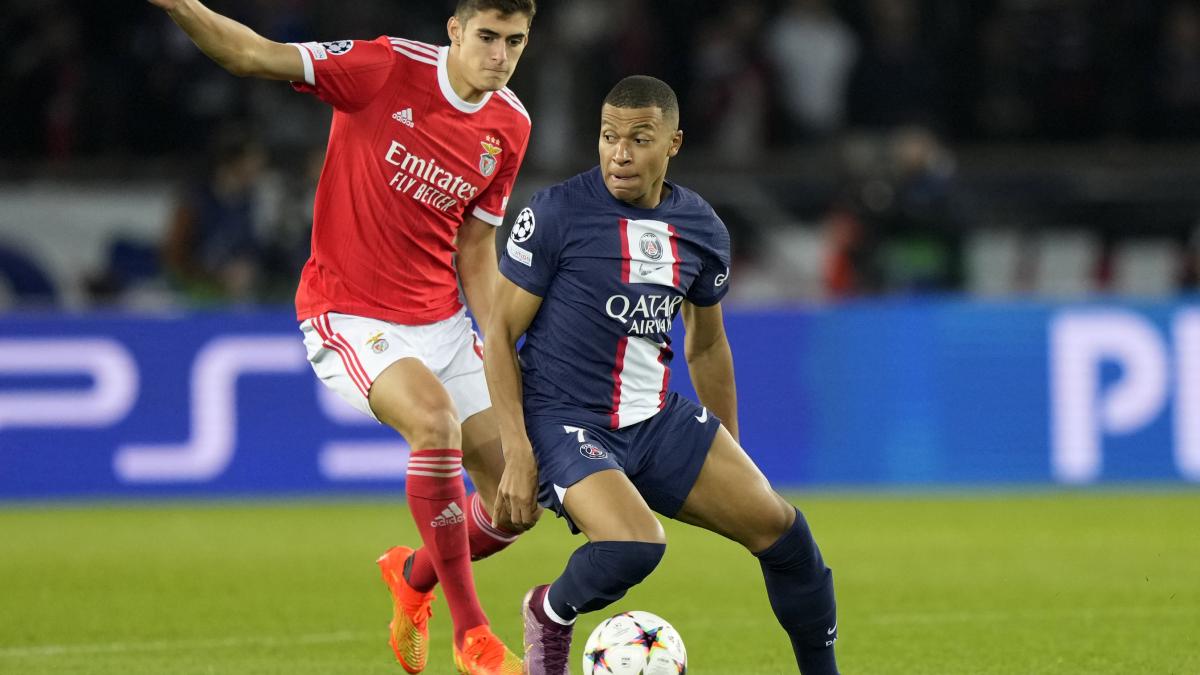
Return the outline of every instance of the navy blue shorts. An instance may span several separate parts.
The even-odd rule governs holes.
[[[559,416],[528,416],[525,422],[539,470],[539,503],[567,520],[573,533],[580,532],[563,510],[562,499],[567,488],[593,473],[610,469],[622,470],[653,510],[667,517],[674,517],[683,505],[697,479],[720,424],[717,417],[696,403],[671,392],[666,396],[664,407],[652,417],[639,423],[617,430],[586,424]]]

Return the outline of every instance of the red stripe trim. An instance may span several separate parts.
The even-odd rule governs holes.
[[[411,48],[414,51],[427,53],[436,58],[438,55],[438,48],[429,44],[402,38],[389,38],[393,45],[399,45]]]
[[[359,379],[350,364],[345,353],[340,346],[332,341],[321,322],[324,315],[321,315],[311,320],[312,324],[322,339],[324,346],[335,351],[339,356],[349,377],[366,399],[368,396],[368,390]]]
[[[506,86],[497,92],[510,101],[517,107],[524,110],[525,108],[515,93]]]
[[[658,362],[663,366],[663,376],[662,383],[659,395],[659,409],[661,409],[665,403],[665,397],[668,387],[670,375],[670,368],[667,364],[665,359],[668,353],[670,353],[670,348],[666,347],[659,350]]]
[[[328,340],[332,343],[335,342],[341,345],[350,361],[350,366],[355,369],[361,381],[368,392],[373,382],[355,351],[343,334],[334,332],[329,314],[323,314],[329,336]]]
[[[437,61],[433,58],[408,51],[406,48],[397,45],[393,45],[393,50],[404,55],[413,60],[431,65],[437,65]]]
[[[342,334],[335,334],[334,341],[342,345],[351,360],[352,365],[356,368],[368,391],[373,383],[357,354]]]
[[[622,257],[622,272],[621,281],[624,283],[632,283],[630,266],[631,262],[630,245],[629,246],[628,231],[629,221],[623,218],[619,220],[620,224],[621,245]]]
[[[473,333],[473,347],[476,354],[481,361],[485,360],[484,359],[483,344],[477,334]]]
[[[675,227],[671,224],[667,224],[672,255],[674,261],[672,265],[672,286],[679,289],[680,281],[680,259],[678,243],[678,235]]]
[[[529,119],[529,115],[527,111],[517,98],[510,93],[506,94],[504,89],[496,92],[498,96],[526,118]]]
[[[613,373],[614,386],[613,395],[613,402],[612,411],[610,415],[610,422],[611,428],[615,429],[619,428],[619,410],[620,404],[622,383],[621,374],[623,367],[629,338],[626,336],[619,339]]]

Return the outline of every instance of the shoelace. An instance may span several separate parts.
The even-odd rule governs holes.
[[[497,667],[503,662],[504,656],[504,649],[499,649],[493,650],[489,649],[492,643],[496,639],[491,635],[485,635],[478,638],[474,638],[463,650],[465,655],[472,661],[483,664],[488,667]],[[490,662],[486,662],[482,659],[491,655]]]
[[[570,654],[570,639],[564,639],[563,635],[570,636],[570,627],[556,625],[549,627],[543,625],[541,638],[546,669],[550,672],[559,672],[566,667]],[[547,634],[552,634],[549,640]]]
[[[431,600],[427,600],[410,612],[415,623],[418,623],[431,617],[432,613]]]
[[[423,620],[430,618],[432,615],[432,604],[433,598],[427,595],[418,605],[414,606],[410,605],[402,600],[399,594],[396,597],[398,603],[403,607],[405,612],[411,615],[412,620],[418,623]]]

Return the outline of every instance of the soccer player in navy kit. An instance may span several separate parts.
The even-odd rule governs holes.
[[[737,442],[736,396],[731,353],[724,330],[720,301],[728,288],[730,250],[727,230],[708,204],[694,192],[665,180],[667,165],[682,145],[677,99],[669,86],[652,77],[636,76],[619,81],[603,102],[599,143],[600,166],[536,194],[516,220],[504,254],[485,345],[487,379],[499,421],[506,462],[493,512],[518,524],[532,523],[538,503],[566,518],[573,531],[584,533],[589,541],[574,552],[558,580],[530,590],[523,603],[527,673],[566,674],[574,617],[609,605],[653,571],[665,551],[665,534],[654,512],[708,529],[740,543],[759,558],[774,614],[790,638],[800,671],[806,675],[837,673],[834,651],[837,621],[832,578],[802,514],[776,492]],[[686,328],[685,353],[702,406],[667,391],[672,353],[668,330],[681,313]],[[515,344],[523,334],[526,340],[518,358]]]

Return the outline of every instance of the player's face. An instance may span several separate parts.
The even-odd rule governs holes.
[[[677,154],[681,146],[683,134],[673,116],[666,119],[658,106],[643,108],[621,108],[605,104],[602,109],[599,149],[601,170],[608,190],[617,199],[642,208],[655,208],[660,201],[669,159]]]
[[[448,20],[448,30],[451,42],[452,71],[474,92],[496,91],[506,86],[513,73],[527,43],[530,21],[528,15],[517,13],[503,16],[496,9],[475,13],[463,24],[455,15]]]

